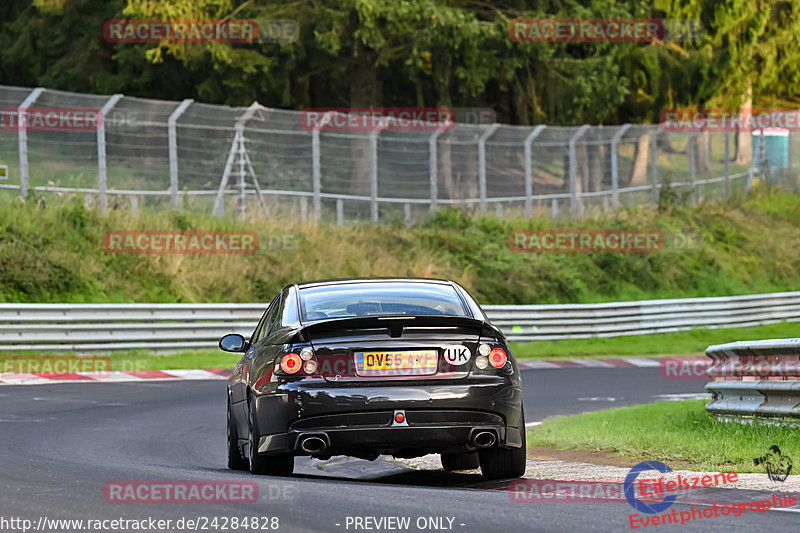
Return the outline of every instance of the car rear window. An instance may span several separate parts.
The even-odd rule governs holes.
[[[416,316],[435,315],[458,316],[469,316],[457,292],[451,285],[439,284],[407,283],[389,282],[385,283],[358,283],[309,287],[300,289],[300,304],[304,322],[310,322],[332,318],[349,318],[367,316],[397,316],[401,315]]]

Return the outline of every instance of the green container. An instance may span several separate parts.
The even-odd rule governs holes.
[[[776,128],[769,128],[769,129],[753,131],[752,138],[754,169],[760,170],[762,159],[768,162],[769,171],[772,172],[789,168],[790,135],[788,130]]]

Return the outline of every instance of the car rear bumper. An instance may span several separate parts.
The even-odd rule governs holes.
[[[452,453],[475,451],[478,447],[474,442],[477,432],[490,432],[494,438],[494,446],[519,447],[524,426],[521,411],[521,390],[506,378],[498,376],[483,376],[455,383],[397,384],[386,386],[368,382],[341,385],[307,380],[278,384],[273,392],[255,396],[261,438],[259,444],[259,453],[294,453],[300,455],[356,455],[360,452],[414,456],[426,453]],[[309,436],[316,436],[325,442],[325,452],[312,454],[302,450],[302,441]],[[403,411],[405,419],[401,425],[395,422],[396,411]]]
[[[440,411],[405,411],[406,422],[399,424],[393,421],[394,412],[370,412],[356,414],[366,419],[378,415],[386,419],[386,423],[378,425],[331,425],[323,418],[302,420],[287,432],[263,436],[259,444],[259,453],[282,453],[291,452],[297,455],[357,455],[361,452],[383,454],[416,456],[428,453],[454,453],[475,451],[483,447],[521,447],[520,428],[506,426],[498,415],[487,413]],[[315,438],[322,448],[304,449],[304,441]]]

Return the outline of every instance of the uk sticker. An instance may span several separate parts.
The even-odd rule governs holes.
[[[467,363],[471,357],[471,353],[469,349],[462,345],[450,345],[445,347],[444,354],[444,358],[449,364],[457,366]]]

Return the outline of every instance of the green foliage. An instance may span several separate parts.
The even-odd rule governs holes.
[[[280,0],[110,0],[9,0],[0,7],[0,19],[7,21],[0,29],[0,83],[109,94],[115,92],[158,98],[181,99],[189,97],[208,102],[247,106],[256,99],[264,105],[297,109],[314,106],[453,106],[494,108],[500,122],[524,124],[542,123],[557,124],[642,122],[657,120],[662,109],[690,105],[740,105],[750,89],[757,104],[795,99],[800,90],[798,47],[800,0],[754,3],[744,0],[732,2],[617,2],[612,0],[480,3],[469,0],[381,2],[365,0],[333,0],[325,2],[287,2]],[[292,19],[298,22],[299,38],[293,43],[192,44],[180,43],[129,44],[105,42],[102,25],[109,19]],[[518,18],[657,18],[701,20],[706,34],[696,42],[611,43],[515,42],[508,37],[509,21]]]
[[[784,454],[794,457],[800,454],[797,427],[756,423],[751,425],[720,421],[704,410],[705,400],[690,400],[677,402],[661,402],[648,405],[618,408],[566,417],[557,417],[546,420],[540,425],[528,430],[527,438],[528,446],[544,445],[564,449],[602,450],[637,462],[641,460],[659,460],[676,469],[725,472],[765,472],[762,467],[754,466],[753,458],[761,456],[773,445],[778,445]]]

